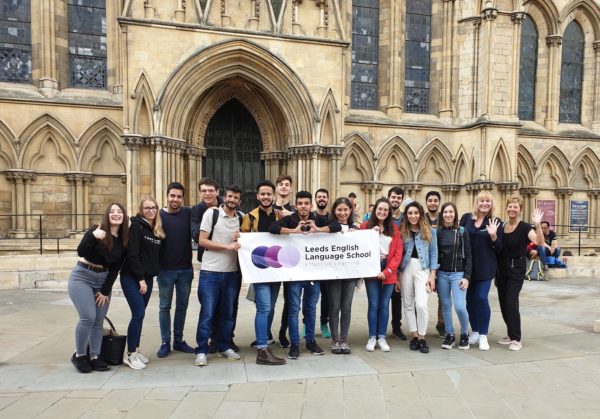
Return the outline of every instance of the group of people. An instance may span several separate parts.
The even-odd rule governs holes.
[[[109,204],[101,224],[92,226],[85,234],[78,248],[79,260],[70,277],[68,290],[80,317],[75,332],[76,348],[71,360],[79,372],[102,371],[110,368],[100,354],[104,318],[108,309],[112,287],[119,273],[122,289],[131,310],[124,363],[134,369],[144,369],[149,360],[140,350],[143,320],[153,287],[153,278],[157,275],[161,344],[157,353],[158,358],[165,358],[172,350],[195,354],[195,365],[207,366],[209,354],[217,353],[229,360],[240,360],[239,348],[234,342],[241,278],[237,254],[240,235],[249,232],[268,232],[275,235],[326,233],[351,234],[358,229],[374,229],[379,237],[380,273],[372,278],[364,278],[368,304],[367,316],[368,332],[366,351],[391,351],[386,339],[391,306],[392,337],[407,340],[401,328],[403,305],[412,350],[428,353],[430,349],[426,339],[429,318],[428,295],[436,290],[439,298],[436,328],[444,349],[467,349],[476,344],[480,350],[489,350],[488,335],[491,312],[488,296],[493,281],[497,287],[502,315],[507,327],[507,335],[497,342],[517,351],[522,348],[519,295],[524,281],[528,242],[543,246],[542,213],[538,208],[532,214],[532,225],[521,220],[523,204],[519,197],[509,198],[506,208],[507,219],[504,223],[497,217],[493,197],[489,191],[483,191],[476,197],[473,210],[460,217],[456,205],[451,202],[441,203],[441,193],[431,190],[426,196],[424,208],[420,203],[405,199],[402,187],[393,187],[372,205],[369,216],[360,219],[355,201],[347,197],[336,198],[328,212],[329,192],[323,188],[316,190],[313,209],[313,194],[299,190],[291,203],[292,177],[282,174],[274,184],[266,179],[256,186],[257,207],[245,214],[238,210],[243,192],[235,185],[227,187],[221,197],[216,180],[204,177],[199,184],[201,201],[192,208],[183,206],[185,187],[176,181],[167,186],[167,207],[161,209],[153,197],[144,196],[129,226],[126,210],[118,203]],[[321,297],[321,336],[331,339],[332,354],[351,354],[348,341],[354,292],[360,277],[318,281],[284,281],[282,317],[278,336],[280,347],[288,349],[287,359],[298,359],[302,337],[307,351],[315,355],[325,353],[315,339],[317,304]],[[248,298],[254,301],[256,309],[254,320],[256,363],[262,365],[283,365],[287,360],[274,354],[269,347],[275,342],[271,329],[282,282],[255,282],[249,289]],[[192,240],[198,244],[198,259],[201,263],[197,293],[200,306],[195,348],[182,339],[193,277]],[[453,307],[460,323],[460,335],[455,335],[452,317]],[[174,291],[176,295],[173,324],[170,317]],[[303,316],[301,330],[298,317],[301,311]]]

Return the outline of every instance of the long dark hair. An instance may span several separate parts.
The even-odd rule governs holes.
[[[331,212],[330,215],[330,221],[339,221],[336,216],[335,213],[336,208],[340,205],[343,204],[347,205],[350,209],[350,212],[348,220],[348,225],[352,226],[354,217],[354,209],[352,204],[350,200],[346,197],[340,197],[335,200],[332,206]]]
[[[426,241],[431,242],[432,236],[432,229],[430,223],[425,219],[423,206],[415,201],[413,201],[406,206],[404,212],[404,217],[402,221],[400,226],[400,230],[402,237],[406,238],[410,238],[410,234],[411,228],[410,223],[408,220],[408,210],[413,207],[419,211],[419,217],[418,226],[420,234],[422,239]]]
[[[382,233],[391,238],[394,235],[395,231],[394,227],[393,216],[390,202],[387,198],[383,197],[378,199],[375,203],[369,219],[367,223],[367,228],[372,228],[378,225],[379,221],[376,216],[376,211],[380,203],[386,203],[389,209],[387,218],[383,222],[384,229]]]
[[[445,227],[443,216],[444,210],[448,207],[452,207],[455,213],[451,228],[458,228],[459,224],[457,208],[455,204],[452,202],[445,202],[441,207],[438,218],[438,226],[441,227]]]
[[[119,228],[118,235],[121,239],[124,248],[126,249],[128,245],[128,217],[126,209],[119,203],[113,202],[108,205],[105,211],[102,222],[100,228],[106,232],[105,236],[101,243],[103,247],[109,250],[112,250],[113,241],[113,237],[110,230],[111,223],[110,222],[110,211],[112,206],[114,205],[118,206],[121,210],[123,214],[123,221]]]

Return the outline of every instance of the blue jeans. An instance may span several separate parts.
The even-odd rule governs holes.
[[[240,284],[240,271],[228,272],[218,272],[201,270],[199,278],[198,297],[201,307],[197,329],[196,338],[197,345],[196,353],[202,353],[207,354],[209,349],[208,341],[211,334],[213,321],[216,321],[218,325],[217,334],[217,348],[221,353],[231,348],[231,341],[234,321],[233,316],[234,308],[237,297]],[[218,307],[218,319],[214,318]]]
[[[158,276],[157,280],[159,288],[159,321],[161,337],[163,343],[170,343],[171,333],[171,319],[170,312],[173,296],[173,291],[176,290],[176,303],[173,327],[173,334],[174,342],[178,343],[183,340],[183,332],[185,324],[186,315],[193,276],[193,268],[169,270],[162,270]]]
[[[389,308],[391,297],[395,287],[395,284],[383,284],[381,280],[377,278],[367,278],[365,282],[368,300],[368,321],[369,337],[385,338],[387,331],[387,327],[389,316]]]
[[[289,305],[289,325],[290,341],[292,345],[299,345],[300,341],[298,317],[302,303],[302,311],[306,328],[306,342],[314,342],[316,314],[316,307],[318,299],[320,295],[320,285],[318,281],[295,281],[289,283],[288,293]],[[304,295],[301,294],[304,289]]]
[[[147,290],[145,294],[140,293],[139,281],[130,276],[125,276],[121,275],[120,279],[121,287],[130,308],[132,316],[128,327],[127,340],[128,352],[135,352],[140,345],[142,327],[146,309],[152,293],[153,285],[153,277],[145,278],[147,286]]]
[[[452,322],[452,307],[453,304],[460,323],[460,329],[462,335],[468,333],[469,317],[466,308],[466,299],[467,289],[460,289],[459,284],[464,274],[463,272],[451,272],[437,271],[437,281],[438,295],[442,304],[442,312],[446,334],[454,335],[454,330]]]
[[[538,246],[537,249],[538,254],[540,258],[541,263],[544,265],[548,265],[547,257],[550,256],[557,258],[560,256],[561,249],[560,248],[556,248],[554,252],[550,255],[550,249],[545,248],[545,246]]]
[[[471,326],[473,332],[477,332],[482,335],[487,335],[489,330],[489,326],[491,315],[491,311],[489,303],[488,296],[492,281],[490,278],[489,280],[471,281],[467,290],[467,294],[466,298],[468,315]]]
[[[272,282],[268,283],[253,283],[255,294],[256,315],[255,318],[255,330],[257,345],[257,349],[266,349],[268,346],[268,337],[272,324],[274,316],[274,310],[281,284],[280,282]]]

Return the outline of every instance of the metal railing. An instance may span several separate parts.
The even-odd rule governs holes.
[[[586,235],[591,232],[596,237],[591,239],[586,237],[585,240],[592,240],[592,245],[585,246],[588,248],[590,247],[595,248],[600,248],[600,237],[598,237],[600,234],[600,227],[585,225],[574,225],[570,224],[568,225],[556,224],[553,226],[556,233],[556,227],[564,228],[567,232],[557,233],[556,234],[559,247],[563,248],[559,239],[570,239],[572,235],[576,235],[577,239],[577,250],[578,256],[581,256],[582,242],[582,233]]]

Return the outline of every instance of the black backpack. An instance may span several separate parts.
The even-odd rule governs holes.
[[[209,233],[208,240],[212,240],[215,224],[216,226],[219,216],[219,208],[212,208],[213,212],[213,216],[212,223],[211,232]],[[203,254],[206,249],[198,244],[198,260],[202,261],[202,258]],[[243,215],[245,215],[240,211],[235,210],[238,217],[240,227],[241,227],[243,219]]]

